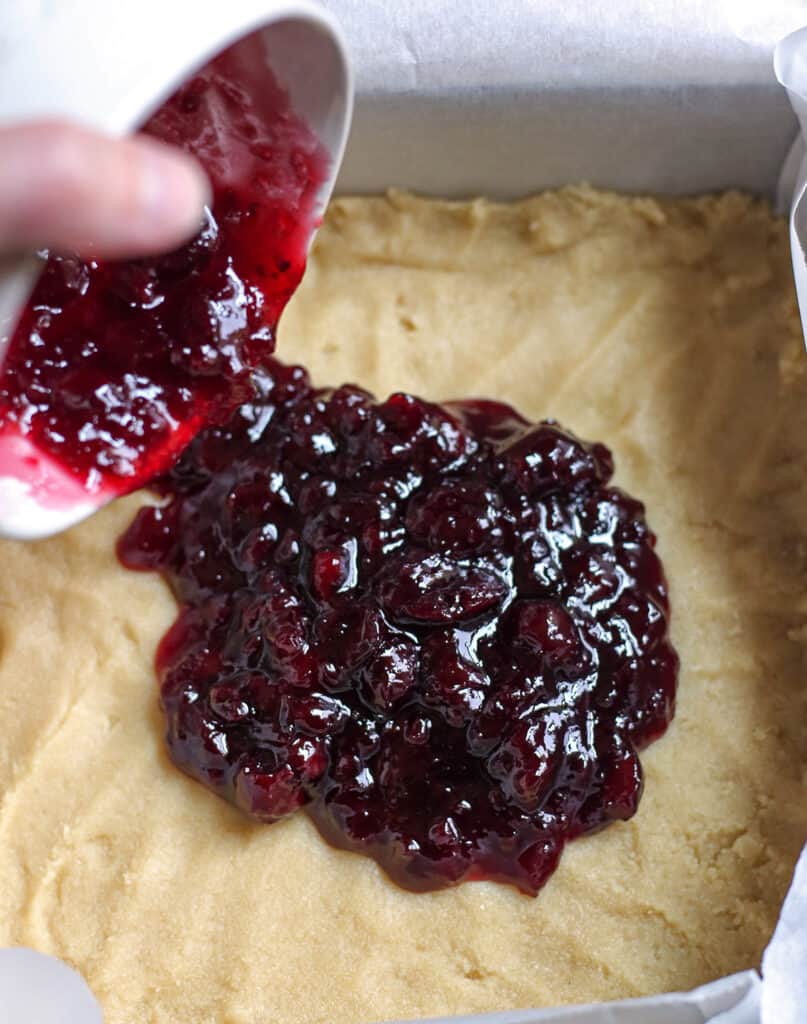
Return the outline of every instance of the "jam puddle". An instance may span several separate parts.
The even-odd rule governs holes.
[[[668,592],[641,504],[607,484],[613,468],[607,448],[582,443],[553,423],[531,425],[502,403],[473,401],[434,405],[400,393],[379,404],[357,387],[315,391],[304,370],[275,363],[261,376],[262,398],[241,408],[227,427],[204,431],[157,487],[169,500],[164,507],[142,509],[118,546],[124,566],[162,572],[180,604],[180,615],[158,649],[157,665],[171,757],[183,770],[260,821],[273,822],[304,808],[330,843],[372,856],[400,886],[421,891],[481,877],[511,883],[529,893],[538,892],[558,863],[565,841],[634,815],[643,786],[638,750],[663,733],[673,713],[678,659],[667,641]]]

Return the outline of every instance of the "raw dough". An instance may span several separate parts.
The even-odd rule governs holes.
[[[160,579],[124,571],[114,560],[114,542],[143,496],[124,500],[67,535],[40,544],[0,544],[0,945],[23,944],[57,954],[82,971],[104,1005],[106,1024],[333,1024],[625,997],[690,986],[759,962],[807,827],[807,717],[804,652],[807,641],[807,375],[792,287],[785,225],[762,203],[737,194],[683,201],[623,198],[575,187],[510,206],[430,202],[403,195],[333,202],[303,286],[282,322],[280,356],[305,362],[322,383],[354,379],[381,394],[404,387],[434,398],[482,394],[507,400],[532,417],[554,416],[585,438],[603,440],[615,450],[617,481],[645,501],[671,581],[674,638],[682,660],[678,714],[667,736],[643,755],[647,788],[637,818],[568,847],[556,874],[536,900],[490,882],[419,896],[395,888],[369,859],[329,849],[302,815],[274,827],[257,826],[171,767],[164,751],[152,664],[156,645],[175,609]]]

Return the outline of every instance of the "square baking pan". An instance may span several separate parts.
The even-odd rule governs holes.
[[[435,196],[512,198],[580,181],[625,192],[682,195],[738,188],[773,199],[783,163],[798,128],[786,95],[773,76],[770,42],[741,35],[720,4],[693,0],[622,0],[604,10],[577,0],[463,0],[462,4],[405,0],[323,0],[341,21],[352,51],[358,87],[354,124],[336,191],[344,194],[377,193],[393,186]],[[755,972],[746,972],[684,996],[660,996],[627,1004],[545,1011],[513,1010],[476,1017],[451,1017],[451,1024],[535,1024],[552,1021],[624,1024],[698,1024],[719,1018],[721,1024],[757,1024],[760,985]]]

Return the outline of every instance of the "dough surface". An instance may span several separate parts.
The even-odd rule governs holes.
[[[114,543],[143,496],[123,500],[68,534],[40,544],[0,544],[0,945],[27,945],[62,957],[82,971],[103,1004],[106,1024],[343,1024],[627,997],[691,986],[759,963],[807,828],[807,727],[804,646],[807,641],[807,373],[791,280],[786,228],[764,204],[737,194],[683,201],[624,198],[573,187],[509,206],[439,203],[400,195],[333,202],[307,275],[281,326],[279,356],[309,365],[318,383],[360,382],[380,395],[405,388],[438,399],[480,394],[506,400],[530,417],[554,416],[585,439],[603,441],[615,451],[616,482],[645,501],[671,584],[673,638],[682,660],[677,717],[666,736],[642,755],[647,785],[637,818],[567,847],[557,872],[536,900],[488,882],[420,896],[396,889],[369,859],[329,849],[302,814],[273,827],[257,826],[171,767],[164,750],[153,668],[155,646],[174,616],[173,602],[159,578],[124,571],[114,559]]]

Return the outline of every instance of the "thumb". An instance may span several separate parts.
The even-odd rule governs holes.
[[[146,256],[178,247],[200,228],[204,204],[210,201],[210,186],[200,166],[191,156],[147,136],[114,139],[82,127],[61,122],[38,122],[0,128],[0,251],[43,248],[75,252],[90,258],[117,258]]]

